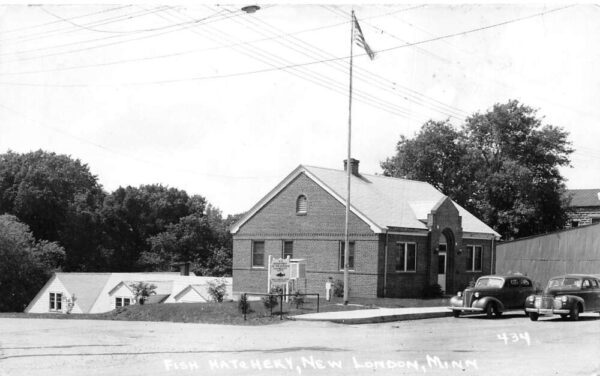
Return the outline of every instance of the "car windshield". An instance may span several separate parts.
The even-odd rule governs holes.
[[[577,288],[581,287],[581,280],[577,278],[554,278],[556,279],[551,279],[548,284],[548,288],[564,287]]]
[[[475,286],[476,288],[481,287],[487,287],[500,288],[504,285],[504,280],[501,278],[489,278],[485,277],[487,278],[480,278],[477,282]]]

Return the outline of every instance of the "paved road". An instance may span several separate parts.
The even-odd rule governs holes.
[[[420,374],[451,375],[600,375],[600,315],[584,315],[580,322],[567,322],[554,319],[543,319],[532,323],[520,313],[493,320],[488,320],[481,317],[445,318],[366,325],[346,325],[316,322],[286,322],[280,325],[250,327],[192,324],[70,320],[0,319],[0,375],[62,375],[183,375],[366,375],[416,375]]]

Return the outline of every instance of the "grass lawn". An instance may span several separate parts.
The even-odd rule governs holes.
[[[47,313],[37,314],[15,313],[0,313],[0,318],[37,318],[70,319],[120,320],[131,321],[160,321],[194,323],[204,323],[238,325],[255,325],[276,324],[281,322],[279,315],[279,305],[273,308],[273,317],[269,309],[265,308],[262,301],[251,301],[250,305],[252,312],[248,314],[246,322],[239,311],[237,302],[228,301],[221,303],[195,303],[135,305],[119,308],[110,312],[98,314],[63,314]],[[342,298],[335,298],[329,302],[321,299],[319,306],[319,312],[325,312],[364,309],[383,307],[389,308],[443,306],[447,305],[447,299],[411,299],[351,298],[348,305],[343,305]],[[293,304],[283,303],[283,317],[317,312],[315,299],[306,299],[305,305],[297,310]]]

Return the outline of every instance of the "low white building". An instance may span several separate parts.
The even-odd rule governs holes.
[[[232,278],[202,277],[191,275],[182,275],[174,271],[173,273],[55,273],[25,309],[25,313],[45,313],[49,312],[64,313],[100,313],[107,312],[119,307],[135,304],[135,296],[132,285],[142,282],[156,286],[155,294],[146,300],[146,304],[161,303],[172,303],[205,302],[210,301],[208,290],[210,282],[221,280],[226,284],[226,298],[232,298]]]

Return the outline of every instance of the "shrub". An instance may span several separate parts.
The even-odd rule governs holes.
[[[291,304],[295,305],[296,309],[298,309],[302,307],[305,301],[304,300],[304,295],[300,295],[302,294],[298,291],[295,291],[292,296],[290,301],[290,305]]]
[[[208,292],[214,302],[222,303],[227,294],[226,293],[227,286],[226,282],[222,279],[216,279],[208,283],[209,287],[208,288]]]
[[[143,305],[146,299],[151,295],[157,294],[155,291],[157,287],[156,285],[147,283],[141,281],[136,283],[135,283],[130,286],[134,293],[136,299],[140,305]]]
[[[336,279],[333,284],[333,295],[336,297],[343,297],[344,291],[344,284],[342,280]]]
[[[270,295],[266,296],[265,295],[262,299],[264,306],[268,309],[270,309],[274,307],[278,304],[278,296],[282,294],[283,290],[279,287],[272,287],[271,290]]]
[[[440,285],[436,283],[429,285],[424,289],[424,294],[423,294],[425,298],[438,298],[443,296],[443,292]]]
[[[246,294],[242,294],[238,303],[238,307],[239,311],[243,314],[247,314],[251,312],[250,305]]]

